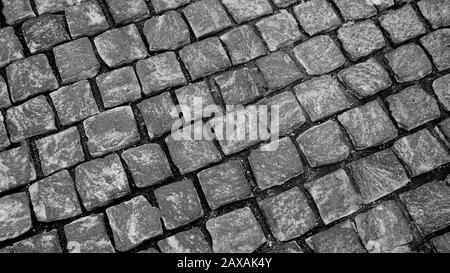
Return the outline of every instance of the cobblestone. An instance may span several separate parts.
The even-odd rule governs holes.
[[[450,26],[450,7],[445,0],[422,0],[417,3],[423,16],[431,23],[433,28],[437,28],[446,26]]]
[[[68,26],[71,36],[75,39],[85,36],[92,36],[107,30],[110,27],[105,15],[101,7],[96,0],[89,0],[76,5],[72,6],[65,9],[65,14]]]
[[[30,238],[21,241],[14,244],[13,249],[14,253],[62,253],[61,247],[59,243],[59,237],[56,230],[51,231],[36,235]]]
[[[442,30],[437,30],[421,38],[421,42],[432,57],[434,63],[439,71],[445,70],[450,68],[450,55],[447,49],[450,44],[450,29],[440,29]]]
[[[432,85],[434,92],[438,99],[440,103],[446,109],[444,110],[450,111],[450,75],[445,75],[435,80]]]
[[[448,233],[445,234],[434,238],[431,241],[433,245],[439,253],[450,253],[450,234]]]
[[[384,2],[382,1],[370,1],[348,0],[333,0],[339,9],[343,17],[346,21],[350,21],[367,18],[372,16],[377,13],[376,5],[375,7],[374,2],[377,3]]]
[[[0,242],[8,239],[12,239],[21,235],[27,232],[32,228],[32,224],[28,198],[26,193],[17,193],[0,198]]]
[[[28,183],[36,179],[36,174],[34,166],[30,155],[28,146],[24,144],[17,148],[12,149],[0,152],[0,193],[7,191]]]
[[[1,75],[0,78],[0,108],[6,108],[11,106],[11,101],[9,96],[8,87],[3,77]]]
[[[313,35],[321,32],[325,32],[336,28],[341,25],[341,21],[338,16],[336,12],[327,0],[314,0],[306,2],[302,2],[298,5],[294,7],[294,12],[300,24],[303,28],[309,35]]]
[[[151,0],[151,3],[153,7],[157,13],[161,13],[167,10],[174,9],[179,7],[190,3],[190,0]]]
[[[205,108],[215,103],[209,88],[208,84],[203,80],[202,82],[191,84],[176,90],[175,93],[178,103],[184,107],[181,110],[185,122],[189,122],[203,118],[203,114],[206,114]],[[194,100],[199,100],[197,99],[201,99],[201,104]],[[201,108],[202,112],[196,110]]]
[[[32,8],[30,0],[2,0],[3,7],[2,12],[7,24],[11,25],[15,24],[20,23],[25,20],[36,16]]]
[[[175,106],[171,98],[170,94],[167,92],[160,95],[153,97],[142,102],[138,104],[138,108],[142,115],[147,129],[147,132],[151,138],[158,137],[171,130],[172,124],[176,121],[177,117],[170,115]]]
[[[186,253],[213,253],[208,243],[205,238],[204,234],[198,228],[194,228],[194,229],[176,234],[177,235],[172,236],[158,242],[158,245],[163,253],[171,253],[175,254]]]
[[[273,11],[269,1],[267,0],[222,0],[222,2],[233,17],[238,23],[243,23],[250,20],[272,13]]]
[[[116,24],[125,24],[142,20],[147,18],[150,14],[149,10],[144,0],[131,0],[127,1],[115,0],[106,0],[106,3],[113,19]]]
[[[23,48],[21,44],[12,27],[6,27],[1,29],[0,30],[0,45],[2,49],[0,53],[0,69],[6,66],[12,62],[24,58]]]

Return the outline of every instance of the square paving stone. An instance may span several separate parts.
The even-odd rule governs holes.
[[[11,98],[13,102],[17,102],[22,101],[32,96],[59,88],[58,82],[49,64],[47,57],[43,54],[39,54],[13,63],[6,68],[7,77],[8,81]]]
[[[197,253],[199,254],[212,253],[212,250],[204,235],[200,229],[196,228],[187,231],[181,232],[158,242],[158,245],[162,252],[163,253],[179,254],[184,253]]]
[[[62,253],[61,247],[59,243],[59,237],[56,230],[52,230],[52,231],[39,234],[27,239],[18,242],[13,245],[14,253],[35,253],[39,254],[46,253]]]
[[[125,24],[133,22],[137,22],[149,17],[150,13],[147,5],[145,0],[130,0],[126,1],[120,0],[106,0],[107,7],[113,19],[116,24]]]
[[[158,92],[167,88],[174,87],[186,84],[187,82],[176,56],[174,52],[166,52],[137,62],[136,67],[136,71],[141,83],[144,94],[149,95]]]
[[[126,174],[119,158],[116,154],[112,154],[103,158],[84,163],[76,167],[75,172],[75,178],[76,186],[84,206],[89,211],[108,204],[114,200],[128,194],[130,190]]]
[[[406,165],[408,170],[413,177],[429,172],[441,166],[450,162],[450,156],[442,145],[427,129],[425,129],[411,135],[404,137],[396,142],[393,147],[394,151]]]
[[[424,91],[421,87],[416,85],[407,88],[394,95],[387,97],[391,114],[396,121],[399,127],[409,131],[422,125],[430,121],[440,117],[440,111],[436,99]]]
[[[227,14],[225,10],[219,0],[201,0],[192,3],[182,10],[189,23],[194,33],[197,38],[201,38],[207,35],[215,33],[220,31],[231,26],[232,23]]]
[[[344,65],[346,61],[335,41],[333,41],[330,37],[325,35],[321,35],[310,39],[302,43],[293,49],[294,54],[297,59],[306,70],[308,74],[313,75],[319,75],[327,73],[332,71]]]
[[[438,236],[432,239],[431,240],[432,245],[434,246],[438,253],[450,253],[450,233],[447,233],[440,236]]]
[[[26,193],[17,193],[0,198],[0,241],[2,241],[15,238],[29,231],[32,227],[32,223],[29,205],[29,201]]]
[[[344,137],[344,133],[336,121],[331,120],[319,125],[315,126],[301,134],[297,139],[301,150],[306,157],[310,166],[313,167],[318,167],[333,164],[347,159],[350,154],[351,149]]]
[[[179,48],[190,43],[191,42],[189,29],[181,14],[175,11],[170,11],[162,15],[154,17],[150,19],[145,22],[143,31],[148,43],[150,51],[174,50]]]
[[[249,157],[249,161],[259,188],[263,190],[276,186],[284,184],[286,181],[303,173],[304,169],[301,159],[296,147],[288,137],[264,145],[258,149],[251,152]]]
[[[56,134],[37,140],[36,145],[39,153],[39,157],[44,175],[48,175],[63,169],[72,167],[81,162],[85,159],[81,144],[79,132],[76,127],[72,127],[57,134]]]
[[[174,9],[179,7],[190,3],[190,0],[150,0],[153,7],[157,13],[161,13],[167,10]]]
[[[100,92],[104,106],[107,108],[111,108],[122,104],[138,100],[141,98],[141,88],[133,67],[125,67],[100,75],[96,78],[96,82]]]
[[[0,108],[7,108],[11,106],[11,101],[9,96],[8,87],[3,77],[0,74]]]
[[[228,58],[227,54],[220,41],[217,37],[212,37],[201,41],[188,45],[181,49],[179,53],[181,58],[183,62],[186,66],[191,76],[192,80],[196,80],[202,77],[218,72],[227,68],[231,66],[230,60]]]
[[[383,1],[376,1],[368,0],[370,1],[352,0],[333,0],[339,9],[343,17],[347,21],[351,21],[371,17],[377,13],[377,9],[373,3],[379,3]]]
[[[400,209],[398,204],[393,201],[385,201],[374,208],[365,213],[359,214],[355,219],[357,229],[363,244],[370,253],[376,253],[407,252],[409,247],[407,245],[413,240],[412,225],[405,217]]]
[[[107,209],[106,212],[113,234],[116,249],[120,251],[127,251],[139,245],[146,240],[162,234],[163,233],[162,226],[160,219],[160,212],[158,208],[152,207],[144,196],[138,196],[126,202],[114,206]]]
[[[338,37],[342,43],[344,50],[348,52],[353,60],[356,60],[362,57],[364,57],[372,53],[377,50],[382,49],[385,45],[385,41],[382,33],[380,29],[370,20],[360,22],[356,23],[351,22],[346,24],[338,30]]]
[[[142,146],[130,149],[122,153],[122,157],[126,163],[130,171],[134,181],[137,187],[142,188],[154,185],[172,176],[172,172],[166,155],[158,144],[147,144]]]
[[[44,15],[38,17],[27,20],[22,26],[22,32],[24,36],[26,42],[29,49],[32,54],[38,52],[46,51],[57,45],[70,40],[70,36],[66,31],[64,25],[64,17],[61,15]]]
[[[182,106],[181,111],[185,122],[189,122],[195,120],[201,119],[207,115],[206,111],[206,107],[210,106],[215,104],[214,100],[207,82],[204,81],[192,84],[191,84],[181,88],[175,91],[179,106]],[[199,111],[201,108],[201,112]]]
[[[183,226],[196,220],[204,215],[204,214],[199,197],[192,181],[190,180],[184,180],[179,182],[173,183],[159,188],[154,191],[158,204],[160,208],[165,227],[170,230]]]
[[[148,55],[145,45],[135,25],[133,24],[127,26],[110,30],[95,37],[94,42],[98,52],[103,61],[110,67],[115,67],[130,63],[134,61],[146,58]]]
[[[374,95],[379,92],[386,89],[392,85],[392,82],[388,73],[379,62],[373,59],[368,60],[354,65],[340,71],[338,75],[340,80],[345,84],[352,93],[360,99],[362,99]]]
[[[140,140],[139,134],[132,110],[130,106],[125,106],[123,107],[118,107],[89,118],[85,120],[83,124],[88,141],[87,145],[90,153],[94,156],[98,156],[130,146]]]
[[[295,20],[294,16],[285,10],[281,10],[280,12],[272,16],[263,19],[256,23],[256,27],[261,34],[268,47],[270,51],[274,51],[280,48],[291,44],[295,42],[305,38],[305,37],[299,30],[297,21]]]
[[[6,66],[14,61],[24,58],[23,48],[21,44],[12,27],[6,27],[0,29],[0,47],[3,49],[0,53],[0,69]]]
[[[381,106],[379,101],[375,100],[364,105],[350,110],[338,116],[338,120],[342,124],[349,135],[354,145],[355,149],[361,150],[380,145],[390,141],[398,136],[397,130],[388,115]]]
[[[414,10],[412,6],[408,4],[401,8],[396,10],[391,10],[386,14],[381,16],[379,20],[381,25],[388,33],[393,43],[398,44],[426,33],[426,29],[419,17]]]
[[[404,204],[405,204],[408,211],[415,223],[425,236],[433,232],[446,228],[450,225],[450,186],[443,181],[438,182],[430,182],[414,190],[399,195]]]
[[[431,24],[434,29],[450,25],[450,7],[449,3],[445,0],[422,0],[417,3],[418,7],[419,5],[420,10],[423,15]]]
[[[178,116],[172,115],[175,108],[175,106],[169,93],[166,92],[162,94],[143,101],[137,106],[144,119],[145,124],[150,138],[158,137],[162,135],[167,132],[171,131],[173,124],[178,120]]]
[[[219,37],[227,48],[231,58],[233,65],[242,64],[268,53],[261,39],[249,25],[243,25],[243,26],[236,28],[229,32]]]
[[[440,103],[445,109],[446,111],[450,111],[450,74],[447,74],[435,80],[432,85],[433,87],[434,92],[438,99]]]
[[[328,75],[324,75],[302,83],[294,87],[295,94],[310,118],[314,122],[326,118],[347,109],[351,107],[351,105],[344,93],[343,88],[336,79]]]
[[[75,39],[79,38],[83,36],[91,36],[100,33],[109,29],[109,24],[102,9],[97,0],[89,0],[73,6],[66,8],[65,13],[67,23],[71,36]]]
[[[250,208],[244,207],[245,208],[235,210],[224,215],[211,219],[206,222],[206,227],[211,235],[213,243],[213,251],[216,253],[250,253],[254,251],[266,242],[266,238],[263,232]]]
[[[6,115],[6,122],[11,142],[16,143],[20,142],[28,138],[51,132],[56,130],[55,118],[51,107],[44,96],[39,96],[37,97],[17,106],[9,108]]]
[[[267,0],[222,0],[222,4],[226,7],[235,20],[240,24],[247,21],[272,13],[273,11],[269,1]]]
[[[29,18],[35,17],[35,14],[31,6],[30,1],[31,0],[2,0],[3,7],[2,11],[4,18],[5,16],[6,23],[10,25],[17,24]]]
[[[258,66],[264,77],[267,83],[267,87],[272,90],[280,89],[296,81],[301,79],[304,75],[297,66],[290,56],[286,53],[281,51],[271,53],[270,55],[261,58],[256,61]]]
[[[44,222],[46,223],[65,219],[77,216],[82,213],[80,205],[77,196],[74,183],[68,171],[64,170],[35,183],[29,187],[29,191],[31,200],[36,217],[39,222]]]
[[[371,203],[405,186],[410,181],[403,166],[391,149],[387,149],[368,156],[358,160],[354,161],[347,165],[350,171],[352,177],[361,194],[364,203]]]
[[[110,240],[107,235],[104,223],[104,218],[102,214],[95,214],[97,215],[88,216],[77,220],[69,224],[64,227],[65,234],[67,241],[67,249],[69,253],[113,253],[115,252]]]
[[[211,209],[215,210],[225,205],[251,197],[252,193],[250,185],[245,175],[245,171],[240,160],[231,160],[227,162],[217,166],[212,167],[199,173],[198,176],[203,192]]]
[[[341,169],[306,184],[304,186],[312,196],[319,210],[319,212],[325,224],[327,224],[356,212],[360,208],[361,202],[361,198],[354,187],[345,171]]]
[[[93,96],[89,82],[85,80],[68,86],[65,86],[50,94],[50,96],[57,112],[58,117],[62,125],[67,126],[99,113],[99,109]]]
[[[311,0],[313,1],[302,2],[298,5],[294,7],[294,12],[299,22],[302,27],[309,35],[313,35],[318,33],[327,31],[335,29],[341,25],[341,21],[333,8],[328,1],[324,0]]]
[[[259,201],[258,204],[261,208],[267,220],[269,226],[276,239],[280,241],[288,241],[304,234],[317,225],[313,210],[309,206],[305,195],[297,188],[293,188],[278,195]]]
[[[6,129],[5,125],[4,120],[3,114],[0,113],[0,150],[6,148],[11,145]]]
[[[306,239],[307,244],[312,248],[315,253],[364,253],[366,252],[365,248],[361,245],[360,239],[353,223],[354,222],[346,221],[344,222],[312,236]]]
[[[422,78],[432,72],[432,65],[430,61],[427,57],[424,51],[418,45],[414,44],[408,44],[397,48],[393,51],[385,55],[389,65],[393,71],[398,82],[407,82],[417,80]]]
[[[291,241],[272,250],[267,253],[273,253],[275,254],[280,253],[278,254],[287,253],[303,253],[303,252],[299,246],[295,241]]]
[[[450,46],[450,29],[440,29],[442,30],[437,30],[427,35],[420,40],[426,49],[431,55],[434,63],[440,72],[447,69],[450,68],[450,54],[448,50]]]
[[[53,13],[60,12],[64,11],[67,7],[78,4],[86,0],[38,0],[34,0],[38,14],[40,15],[46,13]]]
[[[36,179],[36,174],[28,146],[24,143],[22,146],[1,152],[0,153],[0,193],[2,193],[15,188],[26,184]]]

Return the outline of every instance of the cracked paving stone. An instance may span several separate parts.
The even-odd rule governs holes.
[[[147,129],[148,135],[152,138],[158,137],[162,135],[167,132],[171,131],[173,123],[178,120],[178,116],[172,115],[175,105],[173,102],[169,92],[166,92],[162,94],[145,100],[138,104],[137,106],[139,110],[143,117],[145,125]]]
[[[343,17],[346,21],[350,21],[367,18],[372,16],[377,13],[377,9],[371,0],[366,1],[356,0],[333,0],[337,6],[341,13]],[[375,2],[383,2],[381,1],[372,1]]]
[[[366,253],[366,250],[361,243],[359,236],[355,229],[354,223],[348,220],[344,222],[312,236],[306,239],[307,244],[312,248],[315,253]]]
[[[432,245],[434,246],[438,253],[450,253],[450,233],[446,233],[444,234],[436,237],[432,239],[431,240]]]
[[[317,225],[317,222],[315,218],[314,213],[310,207],[304,194],[297,188],[294,188],[278,195],[259,201],[258,204],[262,210],[265,216],[269,226],[276,239],[280,241],[288,241],[304,234]]]
[[[22,146],[1,152],[0,153],[0,193],[2,193],[26,184],[36,179],[36,173],[27,144],[22,144]]]
[[[322,36],[317,36],[306,41],[297,46],[293,50],[294,54],[297,59],[306,70],[308,74],[313,75],[319,75],[327,73],[332,71],[342,66],[346,63],[346,58],[342,54],[339,48],[336,44],[336,42],[326,35],[320,35]]]
[[[6,22],[9,25],[18,24],[25,20],[36,16],[33,10],[29,0],[2,0],[3,7],[2,12]]]
[[[282,185],[289,180],[303,173],[304,169],[301,159],[296,147],[288,137],[264,145],[255,150],[251,151],[249,158],[250,165],[255,177],[258,187],[263,190],[276,186]]]
[[[256,23],[256,27],[261,34],[268,47],[270,51],[274,51],[288,45],[300,40],[303,40],[305,37],[299,30],[297,22],[292,14],[285,10],[281,10],[280,12],[272,16],[263,19]]]
[[[361,150],[377,146],[385,143],[397,137],[398,133],[396,128],[390,119],[388,115],[383,109],[379,101],[375,100],[364,105],[350,110],[338,116],[338,120],[343,126],[349,135],[356,150]]]
[[[90,216],[81,218],[64,226],[64,230],[67,241],[67,249],[69,253],[114,253],[115,251],[107,235],[104,223],[104,218],[102,214],[97,214]]]
[[[0,241],[2,241],[15,238],[29,231],[32,227],[32,223],[29,205],[28,197],[26,193],[17,193],[0,198]]]
[[[80,135],[76,127],[72,127],[68,129],[56,134],[40,139],[35,142],[37,147],[43,173],[47,176],[57,171],[72,167],[84,161],[85,157],[81,146]]]
[[[56,230],[51,231],[42,233],[29,238],[18,242],[13,245],[14,253],[62,253],[61,247],[59,243],[59,237]]]
[[[186,46],[179,52],[180,57],[187,68],[192,79],[192,80],[196,80],[202,77],[210,75],[228,68],[232,65],[229,60],[227,54],[218,37],[212,37]]]
[[[168,10],[177,8],[179,7],[190,3],[190,0],[150,0],[153,7],[157,13],[161,13]]]
[[[61,15],[45,15],[27,20],[22,26],[22,31],[27,45],[29,49],[32,54],[39,52],[46,51],[57,45],[70,40],[70,36],[66,31],[64,25],[64,17]]]
[[[351,92],[360,99],[362,99],[376,94],[379,92],[388,88],[393,84],[388,73],[379,62],[373,59],[370,59],[364,62],[359,63],[342,70],[338,74],[339,78],[348,88],[350,92]]]
[[[141,83],[144,94],[149,95],[163,90],[170,87],[174,87],[186,84],[187,82],[176,56],[174,52],[166,52],[149,58],[147,59],[138,61],[136,65],[136,71]]]
[[[64,170],[37,182],[33,184],[29,187],[29,191],[31,200],[36,217],[38,221],[47,223],[77,216],[82,213],[78,200],[74,183],[68,171]]]
[[[276,254],[289,253],[303,253],[303,252],[299,246],[295,241],[291,241],[272,250],[267,253],[271,253]]]
[[[0,113],[0,150],[6,148],[11,145],[6,129],[5,125],[4,120],[3,114]]]
[[[99,113],[99,110],[92,93],[90,83],[86,80],[67,86],[65,86],[50,94],[50,96],[54,105],[59,119],[62,125],[67,126]]]
[[[120,251],[127,251],[139,245],[146,240],[162,234],[163,232],[160,217],[160,212],[158,208],[152,207],[144,196],[138,196],[126,202],[114,206],[107,209],[106,212],[113,234],[116,249]]]
[[[415,223],[425,236],[433,232],[446,228],[450,223],[450,186],[443,181],[430,182],[414,190],[400,194],[401,199]]]
[[[3,76],[0,75],[0,108],[7,108],[11,106],[11,101],[9,96],[8,87],[3,77]]]
[[[111,15],[113,19],[116,24],[126,24],[143,20],[149,17],[150,12],[146,3],[145,0],[130,0],[126,1],[120,0],[106,0],[106,4]]]
[[[88,140],[87,144],[90,154],[94,156],[100,156],[110,152],[119,150],[138,142],[140,138],[138,130],[131,107],[129,106],[115,108],[86,119],[83,123],[86,136]]]
[[[441,27],[450,26],[450,6],[447,0],[422,0],[417,3],[418,7],[419,7],[421,12],[425,18],[429,21],[434,29],[440,28]]]
[[[403,138],[395,142],[393,147],[394,151],[406,165],[409,172],[413,177],[429,172],[441,166],[450,162],[450,156],[442,145],[427,129],[423,129],[423,130]]]
[[[438,99],[440,103],[445,109],[446,111],[450,111],[450,74],[441,77],[435,80],[432,85],[433,87],[434,92]]]
[[[58,46],[53,49],[53,52],[55,57],[56,65],[60,74],[62,81],[65,84],[91,78],[97,75],[100,68],[100,64],[96,57],[91,43],[88,38],[85,37]]]
[[[312,121],[315,122],[328,117],[345,110],[351,107],[350,102],[345,95],[343,88],[336,79],[328,75],[317,77],[302,83],[294,87],[295,94],[303,107]]]
[[[265,79],[267,83],[267,87],[273,91],[280,89],[294,82],[303,78],[304,74],[300,70],[292,58],[286,53],[281,51],[277,51],[270,54],[257,60],[256,62]]]
[[[304,186],[312,196],[319,210],[319,212],[325,224],[328,224],[356,212],[360,207],[362,199],[352,184],[346,172],[342,169],[336,171],[306,184]]]
[[[240,24],[265,15],[271,14],[273,11],[269,1],[267,0],[222,0],[222,4],[226,7],[235,20]]]
[[[211,209],[215,210],[223,206],[234,202],[243,200],[253,196],[250,185],[245,175],[245,171],[242,163],[238,160],[232,160],[217,166],[215,166],[200,172],[198,177],[202,190]]]
[[[412,242],[413,238],[412,224],[407,220],[400,209],[398,204],[394,201],[384,201],[367,212],[357,215],[355,219],[357,230],[366,249],[371,253],[397,253],[408,252],[409,248],[408,244]]]
[[[192,181],[190,180],[184,180],[182,181],[163,186],[154,191],[158,204],[161,210],[161,215],[165,226],[168,230],[172,230],[190,223],[202,217],[204,214],[199,197]]]
[[[142,146],[130,149],[122,153],[122,157],[126,163],[137,187],[142,188],[152,186],[173,176],[167,157],[161,147],[157,144],[147,144]]]
[[[355,183],[361,194],[363,201],[367,204],[375,201],[401,188],[409,183],[409,179],[403,166],[391,149],[387,149],[352,162],[348,166]]]
[[[234,29],[220,36],[220,38],[227,48],[231,58],[233,65],[242,64],[268,53],[262,40],[251,27],[247,25],[242,26]]]
[[[238,209],[224,215],[211,219],[206,222],[206,227],[211,235],[213,244],[213,251],[216,253],[249,253],[253,252],[266,242],[266,238],[252,211],[249,207],[243,207],[245,208]]]
[[[179,12],[174,11],[170,11],[160,16],[153,17],[145,22],[143,31],[148,43],[149,50],[153,51],[174,50],[191,43],[189,28]]]
[[[87,0],[34,0],[38,14],[51,13],[61,12],[65,10],[66,8],[80,3],[85,1]]]
[[[396,121],[399,127],[409,131],[418,127],[432,120],[439,118],[441,114],[436,99],[427,93],[419,86],[415,85],[407,88],[394,95],[387,97],[387,100],[391,114]]]
[[[311,36],[318,33],[332,30],[340,26],[342,22],[333,8],[328,1],[324,0],[311,0],[313,1],[302,2],[298,5],[294,7],[294,12],[297,19],[304,30]]]
[[[20,142],[28,138],[51,132],[56,130],[55,119],[52,109],[45,97],[41,95],[20,105],[12,107],[7,110],[6,121],[7,127],[10,134],[10,138],[11,142],[16,143]]]
[[[315,126],[301,134],[297,139],[299,145],[308,162],[311,167],[318,167],[337,163],[346,160],[350,154],[351,149],[344,137],[344,133],[336,121],[331,120],[319,125]]]
[[[450,54],[448,50],[450,46],[450,29],[441,29],[433,32],[427,35],[420,39],[421,42],[426,49],[432,57],[434,63],[439,71],[442,71],[450,68]]]
[[[65,13],[67,23],[71,36],[75,39],[85,36],[91,36],[100,33],[109,29],[109,24],[103,12],[101,7],[96,0],[89,0],[73,6],[66,8]]]
[[[51,68],[46,56],[42,54],[39,54],[13,63],[6,68],[7,77],[12,101],[17,102],[22,101],[32,96],[56,89],[59,87],[58,82]]]
[[[0,46],[2,49],[0,52],[0,68],[2,68],[13,62],[17,60],[23,59],[25,57],[22,46],[19,40],[14,31],[13,27],[6,27],[0,29]]]
[[[400,83],[418,80],[431,73],[432,71],[432,65],[430,61],[427,57],[424,51],[418,45],[414,44],[408,44],[397,48],[393,51],[385,55],[390,67],[391,67],[395,74],[395,77]]]
[[[188,231],[182,232],[167,238],[158,242],[158,245],[162,252],[163,253],[181,254],[182,253],[212,253],[212,250],[204,235],[200,229],[195,228]]]
[[[182,10],[191,27],[195,35],[198,39],[203,37],[207,35],[213,34],[225,29],[231,26],[232,24],[225,10],[219,0],[201,0],[192,3]]]
[[[214,100],[207,82],[203,81],[202,82],[194,83],[181,88],[175,91],[175,94],[178,101],[179,106],[182,106],[181,111],[183,115],[184,122],[188,122],[201,119],[208,115],[206,107],[210,106],[215,104]],[[199,99],[201,99],[201,104],[199,100]],[[202,111],[198,111],[200,108]]]
[[[129,194],[130,190],[126,174],[119,158],[116,154],[112,154],[103,158],[98,159],[84,163],[76,167],[75,172],[75,177],[76,187],[86,210],[90,211],[96,208],[109,204],[114,200]]]

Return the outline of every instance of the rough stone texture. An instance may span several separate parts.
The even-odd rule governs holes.
[[[324,0],[311,0],[313,1],[302,2],[298,5],[294,7],[294,12],[300,24],[303,28],[309,35],[313,35],[318,33],[327,31],[335,29],[341,25],[341,21],[333,8],[328,1]]]
[[[435,128],[435,131],[439,134],[440,138],[444,141],[447,146],[450,147],[450,143],[448,142],[450,139],[450,118],[448,118],[438,124]]]
[[[125,1],[121,0],[106,0],[107,7],[113,19],[116,24],[127,24],[131,22],[136,22],[144,19],[148,17],[150,13],[145,0],[129,0]]]
[[[11,145],[6,129],[4,122],[4,119],[3,114],[0,113],[0,150],[6,148]]]
[[[71,36],[75,39],[79,38],[83,36],[92,36],[107,30],[109,28],[109,24],[106,19],[101,7],[96,0],[89,0],[76,5],[66,8],[65,13],[67,23]]]
[[[450,45],[450,29],[441,29],[433,32],[420,39],[421,42],[432,57],[434,63],[440,72],[447,69],[450,68],[450,53],[448,52],[448,48]]]
[[[76,167],[75,172],[75,180],[77,189],[85,208],[89,211],[108,204],[114,200],[128,194],[130,190],[127,178],[124,170],[119,158],[115,153],[106,157],[84,163]]]
[[[377,2],[379,3],[384,1],[379,1],[371,0],[367,1],[355,0],[332,0],[336,4],[345,20],[348,21],[356,20],[370,17],[376,14],[377,10],[373,2]]]
[[[173,183],[156,189],[154,193],[161,211],[161,215],[164,222],[165,227],[170,230],[186,225],[196,220],[204,215],[200,200],[193,183],[191,180],[184,180],[179,182]]]
[[[434,92],[436,95],[440,103],[445,109],[445,110],[450,111],[450,75],[445,75],[435,80],[432,85],[433,87]]]
[[[77,196],[74,183],[68,171],[62,171],[46,178],[31,185],[29,188],[30,197],[37,220],[41,222],[51,222],[65,219],[77,216],[82,213],[81,208],[78,202]]]
[[[179,7],[190,3],[190,0],[151,0],[151,3],[153,7],[157,13],[161,13],[167,10],[174,9]]]
[[[29,201],[26,193],[17,193],[0,198],[0,241],[2,241],[15,238],[29,231],[32,227],[31,217],[29,205]]]
[[[19,23],[29,18],[35,17],[35,14],[31,6],[30,1],[31,0],[2,0],[3,7],[2,12],[7,24],[11,25]]]
[[[201,38],[207,35],[215,33],[220,31],[228,27],[232,24],[225,10],[219,0],[201,0],[192,3],[182,10],[189,23],[194,33],[197,38]]]
[[[417,3],[423,16],[431,23],[433,28],[438,28],[450,25],[450,6],[447,0],[422,0]]]
[[[206,227],[211,235],[213,243],[213,251],[216,253],[250,253],[254,251],[266,242],[266,239],[255,217],[250,208],[246,207],[238,209],[226,214],[212,219],[206,222]]]
[[[36,179],[36,174],[34,166],[30,155],[28,146],[26,144],[22,144],[20,147],[1,152],[0,153],[0,193],[2,193],[15,188],[26,184]]]
[[[299,246],[295,241],[291,241],[274,249],[268,252],[271,253],[277,254],[288,253],[292,253],[290,254],[297,253],[303,253],[303,252]]]
[[[450,253],[450,233],[447,233],[436,237],[431,240],[432,245],[434,246],[438,253]]]
[[[14,253],[34,253],[38,254],[45,253],[62,253],[61,247],[59,243],[59,237],[56,230],[51,231],[42,233],[21,241],[16,243],[13,245]]]
[[[272,13],[273,11],[269,1],[267,0],[222,0],[222,2],[236,21],[239,23],[241,23]]]
[[[138,104],[138,108],[144,119],[148,134],[152,138],[159,137],[165,133],[171,131],[173,123],[178,119],[178,115],[172,115],[175,105],[173,102],[169,93],[165,92],[163,94],[153,97],[142,102]]]
[[[1,75],[0,78],[0,108],[7,108],[11,106],[11,101],[9,96],[8,87],[3,77]]]
[[[385,15],[380,16],[380,23],[383,28],[387,31],[392,41],[397,44],[403,42],[421,35],[425,33],[426,31],[425,25],[422,22],[414,10],[411,5],[407,5],[399,9],[390,11]]]
[[[60,12],[65,10],[65,8],[78,4],[86,0],[34,0],[38,14],[51,13]]]
[[[12,27],[6,27],[0,29],[0,47],[3,49],[0,53],[0,68],[2,68],[14,61],[24,58],[23,48],[21,44]]]
[[[116,249],[120,251],[127,251],[139,245],[144,241],[163,233],[160,217],[160,210],[151,206],[145,197],[139,196],[128,201],[112,207],[108,208],[106,212],[113,234]]]
[[[210,91],[210,89],[206,81],[202,81],[202,82],[191,84],[176,90],[175,93],[179,106],[184,106],[181,108],[181,112],[183,115],[184,122],[188,122],[201,119],[207,116],[207,107],[215,104],[214,100]],[[200,113],[199,109],[203,110]]]
[[[308,162],[311,167],[318,167],[333,164],[347,159],[350,154],[350,148],[344,138],[343,132],[336,121],[331,120],[319,125],[315,126],[301,134],[297,139],[297,141],[303,154],[305,155]]]
[[[342,168],[341,170],[336,171],[304,185],[313,198],[319,210],[319,212],[325,224],[327,224],[356,212],[360,207],[361,199],[346,173]]]
[[[271,230],[277,240],[282,241],[287,241],[302,235],[304,234],[317,225],[316,219],[312,210],[309,206],[305,196],[297,187],[277,195],[258,202],[267,220]]]
[[[387,114],[381,106],[379,101],[375,100],[364,105],[348,111],[338,116],[339,122],[343,125],[350,137],[356,150],[361,150],[380,145],[385,143],[399,136],[397,130]]]
[[[205,253],[212,253],[211,247],[209,245],[200,229],[196,228],[183,232],[181,232],[158,242],[158,245],[163,253],[175,254],[192,253],[204,254]]]
[[[273,3],[278,7],[286,7],[298,2],[300,2],[300,0],[272,0]]]

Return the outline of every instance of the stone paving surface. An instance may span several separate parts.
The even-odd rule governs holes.
[[[255,252],[286,253],[335,253],[450,252],[450,2],[446,0],[375,1],[347,0],[0,0],[0,253],[101,253],[124,252],[155,253],[244,253]],[[219,138],[224,120],[242,112],[248,117],[252,106],[279,106],[280,137],[276,140],[266,133],[253,140],[224,140]],[[182,130],[171,128],[175,124],[196,130],[192,121],[212,122],[213,129],[203,141],[179,140]],[[205,111],[208,104],[218,104],[220,109],[210,121],[192,110],[196,97],[202,97]],[[172,114],[173,107],[184,105],[179,116]],[[250,127],[238,128],[247,137],[252,133]],[[225,108],[229,104],[246,106],[235,110]]]

